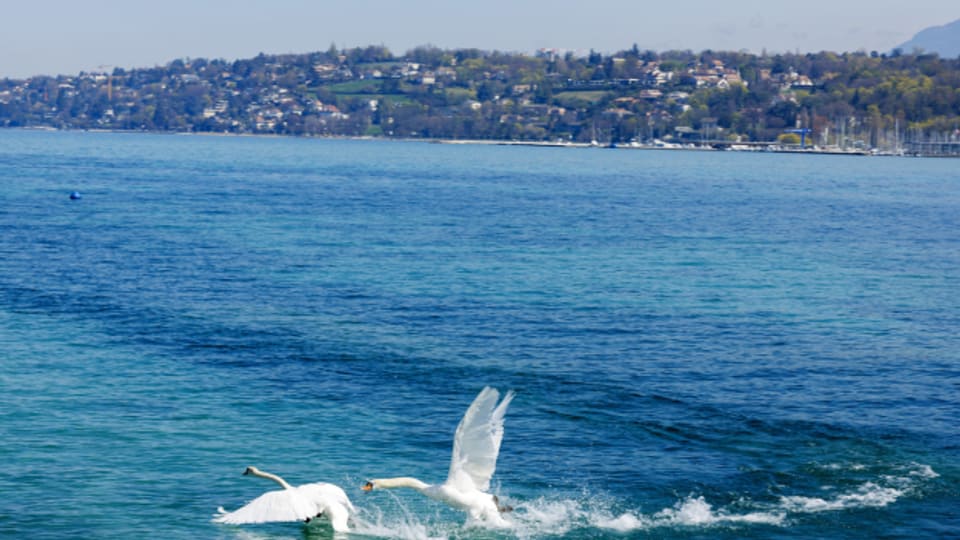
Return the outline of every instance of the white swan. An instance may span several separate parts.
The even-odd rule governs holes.
[[[444,502],[453,507],[468,512],[470,519],[501,527],[510,526],[501,514],[512,509],[500,505],[497,497],[486,492],[494,472],[503,434],[503,425],[505,412],[514,395],[513,391],[508,391],[498,406],[499,392],[495,389],[486,386],[478,395],[465,413],[456,430],[451,463],[447,480],[442,484],[430,485],[415,478],[403,477],[371,480],[361,489],[368,491],[375,489],[404,487],[411,488],[433,499]]]
[[[297,521],[308,522],[323,515],[329,519],[334,530],[340,532],[349,532],[348,519],[349,515],[354,512],[354,508],[344,491],[338,486],[327,483],[312,483],[294,487],[278,476],[261,471],[252,466],[247,468],[243,474],[255,476],[272,480],[281,485],[284,489],[266,492],[242,507],[232,512],[219,509],[220,514],[212,521],[228,524],[249,524],[271,522]]]

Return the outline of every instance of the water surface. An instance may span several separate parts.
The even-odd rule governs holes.
[[[218,507],[235,508],[273,486],[239,474],[250,464],[294,482],[331,481],[343,486],[360,509],[356,536],[419,538],[656,538],[947,537],[960,535],[960,375],[957,330],[960,325],[960,187],[953,160],[446,145],[395,142],[30,132],[0,130],[0,437],[0,537],[323,538],[332,534],[327,527],[292,524],[228,527],[209,522]],[[510,532],[463,528],[464,516],[409,492],[363,494],[358,488],[370,477],[412,475],[434,483],[446,477],[454,427],[472,398],[485,385],[515,390],[493,490],[516,508]]]

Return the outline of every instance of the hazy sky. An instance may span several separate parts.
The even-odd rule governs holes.
[[[945,24],[960,18],[960,3],[955,0],[804,0],[796,2],[725,0],[644,1],[640,0],[485,0],[472,2],[425,0],[120,0],[0,0],[0,77],[22,78],[39,74],[74,74],[108,65],[127,68],[160,66],[178,58],[239,59],[263,53],[301,53],[327,49],[332,42],[339,48],[384,44],[397,55],[418,45],[526,52],[547,48],[581,51],[616,52],[637,44],[641,49],[746,50],[753,52],[890,50],[926,27]]]

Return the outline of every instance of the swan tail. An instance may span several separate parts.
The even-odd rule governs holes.
[[[350,530],[348,523],[349,517],[352,511],[352,505],[348,506],[344,505],[331,505],[325,512],[326,516],[329,518],[331,525],[336,532],[349,532]],[[347,505],[350,505],[349,501],[347,501]]]
[[[218,506],[216,512],[213,516],[212,522],[219,523],[225,523],[227,518],[230,513],[222,506]]]

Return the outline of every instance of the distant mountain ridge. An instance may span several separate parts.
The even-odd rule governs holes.
[[[942,58],[955,58],[960,56],[960,19],[942,26],[929,27],[919,32],[910,40],[896,47],[905,53],[911,53],[916,49],[921,49],[925,52],[936,53]]]

